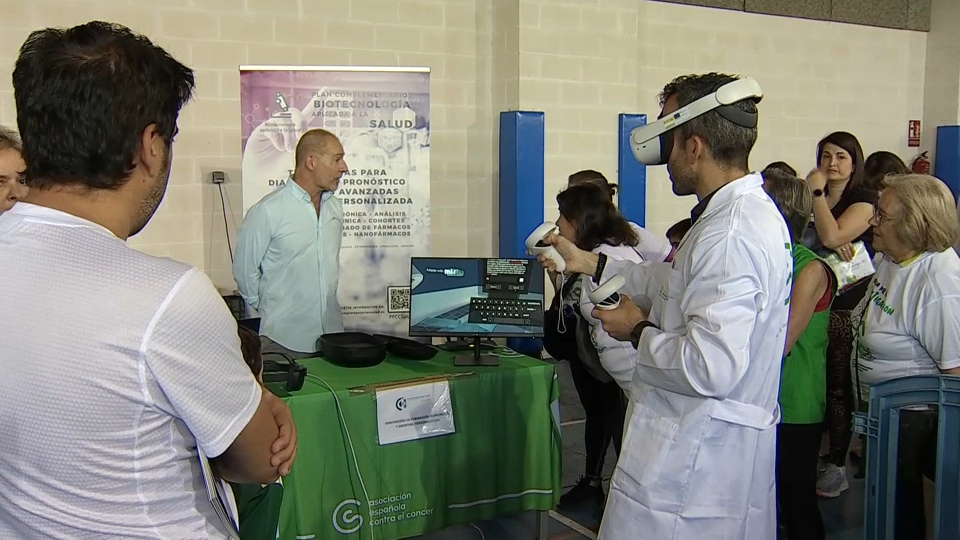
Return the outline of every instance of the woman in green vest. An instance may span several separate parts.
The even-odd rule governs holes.
[[[781,376],[780,395],[781,422],[777,427],[777,447],[776,480],[780,511],[779,522],[790,540],[796,539],[823,540],[825,535],[816,495],[819,449],[826,402],[826,386],[825,377],[830,305],[837,292],[837,280],[828,265],[798,241],[809,221],[812,211],[812,195],[804,181],[780,171],[766,171],[764,175],[764,188],[777,205],[787,224],[792,237],[794,266],[790,310]]]

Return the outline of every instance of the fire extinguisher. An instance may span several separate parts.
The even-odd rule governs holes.
[[[917,174],[930,174],[931,164],[926,151],[923,151],[920,155],[916,157],[912,163],[911,168],[912,171]]]

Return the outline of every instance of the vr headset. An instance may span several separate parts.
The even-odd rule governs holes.
[[[291,392],[301,390],[304,384],[307,373],[307,368],[299,364],[294,360],[285,354],[281,353],[268,353],[263,355],[263,366],[262,379],[264,383],[283,383],[286,391]],[[270,357],[279,357],[285,360],[285,362],[279,362]]]
[[[758,115],[745,112],[731,105],[749,99],[759,102],[763,96],[761,88],[753,77],[746,77],[729,83],[721,87],[714,93],[699,99],[665,116],[661,116],[656,122],[636,128],[630,133],[630,142],[633,155],[640,163],[651,166],[667,164],[672,149],[673,141],[672,130],[685,123],[708,112],[715,110],[725,119],[737,125],[748,128],[753,128],[757,126]]]

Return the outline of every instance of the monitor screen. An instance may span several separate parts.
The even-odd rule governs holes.
[[[535,259],[415,258],[411,259],[410,335],[424,337],[446,337],[469,336],[494,337],[539,337],[543,335],[544,306],[544,275],[542,266]]]

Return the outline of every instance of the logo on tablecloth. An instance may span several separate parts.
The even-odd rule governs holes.
[[[359,513],[361,505],[360,501],[353,499],[347,499],[338,504],[333,513],[332,522],[336,531],[344,535],[348,535],[359,531],[363,524],[363,518]]]
[[[430,507],[425,507],[418,508],[418,504],[413,502],[413,494],[409,492],[403,492],[369,500],[366,510],[359,500],[351,498],[344,500],[337,505],[333,513],[332,522],[334,529],[342,535],[350,535],[357,532],[366,524],[373,530],[384,525],[427,518],[433,515],[434,509]],[[361,511],[367,513],[365,517],[361,515]]]

